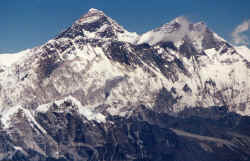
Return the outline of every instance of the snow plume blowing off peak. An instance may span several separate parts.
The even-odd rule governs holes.
[[[177,39],[183,38],[186,32],[187,34],[189,24],[190,24],[188,20],[185,17],[181,16],[173,20],[169,23],[165,24],[162,26],[156,29],[143,34],[138,42],[138,44],[144,43],[148,43],[152,45],[159,43],[157,42],[172,40],[170,41],[174,41]],[[176,31],[178,31],[178,34],[176,34]]]
[[[189,31],[189,26],[191,23],[186,17],[182,16],[180,16],[173,20],[169,23],[162,26],[163,32],[165,27],[169,28],[169,26],[171,26],[170,28],[174,29],[173,30],[173,31],[168,31],[168,30],[166,31],[174,34],[172,34],[166,35],[161,33],[160,35],[159,33],[159,38],[160,38],[166,41],[176,41],[182,39]],[[174,31],[179,31],[178,32],[178,34],[174,33]]]
[[[250,19],[243,21],[243,23],[237,26],[233,32],[232,35],[233,40],[232,38],[233,43],[235,43],[237,45],[249,45],[249,39],[245,34],[244,36],[244,32],[248,31],[249,29],[250,31]]]
[[[150,45],[154,45],[158,43],[158,42],[169,41],[176,42],[183,39],[185,36],[192,37],[196,37],[204,32],[206,28],[206,25],[202,22],[197,23],[193,24],[187,18],[183,16],[180,16],[168,23],[154,30],[148,32],[142,35],[140,39],[137,43],[140,44],[145,43],[149,43]],[[191,25],[193,25],[193,29],[190,28]]]

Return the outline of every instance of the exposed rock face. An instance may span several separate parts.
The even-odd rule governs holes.
[[[25,161],[56,160],[69,160],[73,161],[94,160],[124,160],[128,161],[145,160],[173,161],[184,160],[189,160],[194,161],[201,160],[208,161],[213,160],[248,161],[250,157],[250,136],[249,129],[250,118],[231,113],[228,113],[227,109],[223,107],[212,107],[211,109],[197,108],[193,110],[188,109],[179,114],[175,117],[164,114],[160,114],[150,110],[143,106],[138,107],[130,116],[123,117],[115,116],[108,116],[101,121],[91,120],[90,111],[84,111],[79,112],[80,106],[73,98],[62,100],[52,104],[44,105],[36,110],[26,110],[19,107],[8,120],[9,124],[1,128],[0,135],[1,143],[0,160],[21,160]],[[95,113],[92,115],[99,115]]]
[[[39,47],[26,51],[25,55],[9,66],[3,66],[0,83],[1,87],[0,103],[4,109],[19,105],[35,108],[39,105],[72,95],[84,105],[90,108],[96,108],[100,106],[105,106],[107,112],[113,115],[124,115],[128,108],[144,104],[152,108],[158,103],[157,97],[163,88],[170,92],[169,98],[175,100],[170,107],[161,107],[159,111],[178,112],[187,107],[201,106],[206,107],[227,105],[231,110],[245,115],[249,114],[249,85],[248,81],[249,61],[248,57],[238,53],[231,45],[208,29],[204,23],[191,24],[185,18],[180,17],[161,27],[139,36],[129,32],[99,10],[91,9],[87,14],[83,16],[70,27],[54,39]],[[206,82],[214,82],[212,86]]]
[[[163,26],[139,36],[126,30],[99,10],[93,9],[83,16],[70,27],[53,39],[41,46],[11,56],[10,64],[0,61],[0,105],[1,109],[0,128],[0,160],[30,160],[34,161],[51,160],[129,160],[134,161],[145,160],[169,160],[173,161],[186,160],[195,161],[200,160],[209,161],[213,160],[232,161],[249,160],[249,132],[250,126],[249,117],[239,115],[250,115],[249,94],[250,84],[248,83],[250,62],[249,50],[244,48],[235,48],[208,28],[204,23],[190,23],[185,18],[180,17]],[[0,60],[8,59],[10,55],[0,55]]]
[[[243,114],[249,114],[248,88],[248,60],[224,40],[208,29],[204,23],[191,24],[185,18],[180,17],[161,27],[139,36],[128,32],[101,11],[92,8],[88,13],[75,22],[71,27],[59,34],[56,38],[41,46],[28,51],[25,57],[3,69],[1,73],[1,97],[0,101],[3,108],[9,108],[20,104],[31,107],[46,103],[71,95],[75,97],[85,106],[96,108],[100,106],[106,106],[107,112],[116,115],[124,115],[123,109],[143,103],[153,108],[157,102],[157,96],[164,87],[168,91],[174,89],[175,93],[169,93],[170,98],[175,100],[171,105],[171,109],[162,107],[160,111],[176,112],[181,110],[185,107],[203,106],[203,107],[227,105],[231,110]],[[215,82],[212,86],[205,82]],[[110,88],[110,82],[116,82]]]

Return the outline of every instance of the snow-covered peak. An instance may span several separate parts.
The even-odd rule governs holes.
[[[158,32],[160,31],[166,33],[171,33],[179,30],[180,29],[184,27],[188,28],[188,25],[190,25],[190,23],[185,17],[181,16],[179,17],[178,17],[171,21],[165,24],[160,27],[153,30],[153,31]]]
[[[169,42],[173,42],[177,47],[186,42],[190,45],[192,44],[193,47],[198,51],[206,50],[207,49],[220,46],[220,44],[222,44],[226,42],[216,34],[209,29],[204,22],[192,23],[184,17],[178,17],[168,23],[167,23],[160,27],[150,31],[142,35],[137,42],[138,44],[147,43],[151,45],[155,45],[159,43]]]
[[[176,18],[168,23],[168,24],[172,25],[171,24],[179,23],[177,24],[189,23],[188,19],[187,18],[183,16],[180,16]]]
[[[91,8],[90,10],[89,8],[89,13],[102,13],[104,12],[95,8]]]
[[[178,17],[168,23],[167,23],[160,27],[150,31],[146,33],[141,36],[138,42],[138,44],[147,43],[151,45],[154,45],[160,42],[164,42],[169,41],[176,42],[181,40],[190,32],[189,25],[190,27],[190,22],[184,17]]]
[[[91,8],[90,10],[79,19],[75,22],[79,24],[87,23],[91,23],[96,21],[103,17],[107,17],[104,13],[104,12],[97,9]]]
[[[134,43],[138,36],[136,33],[131,33],[126,30],[114,20],[106,15],[104,12],[97,9],[92,8],[72,25],[72,26],[60,34],[59,35],[56,39],[63,37],[63,38],[67,37],[73,39],[79,36],[89,39],[98,39],[109,40],[109,39],[127,42]]]
[[[162,88],[166,88],[168,92],[172,92],[173,100],[179,103],[173,106],[173,111],[179,111],[184,107],[205,106],[222,105],[220,99],[210,101],[205,92],[207,82],[213,86],[217,85],[215,92],[224,91],[223,87],[230,87],[236,81],[240,83],[239,90],[246,85],[242,81],[246,82],[249,76],[247,75],[248,69],[245,62],[234,50],[234,48],[213,32],[208,29],[203,22],[193,24],[184,18],[180,17],[161,27],[144,34],[140,38],[138,43],[146,42],[154,46],[150,47],[146,44],[137,46],[134,42],[137,35],[129,32],[99,10],[92,9],[58,37],[49,41],[44,45],[36,49],[32,49],[29,59],[22,60],[19,66],[12,66],[13,68],[6,70],[0,70],[0,77],[1,95],[0,104],[4,107],[12,107],[19,104],[33,107],[33,102],[43,106],[38,107],[39,112],[50,110],[53,103],[57,104],[58,108],[56,110],[61,111],[65,110],[64,105],[65,102],[71,102],[70,107],[77,107],[78,111],[91,120],[97,119],[101,118],[105,120],[102,114],[97,113],[94,111],[104,111],[114,115],[126,115],[129,109],[142,103],[153,108],[154,104],[157,100],[156,96]],[[74,96],[77,100],[71,97],[61,100],[57,100],[70,95]],[[208,96],[215,97],[218,95],[212,93]],[[2,59],[8,62],[9,56]],[[46,105],[41,105],[48,102],[52,102],[52,104]],[[238,100],[241,95],[233,97]],[[132,44],[120,42],[122,41],[134,43]],[[240,72],[243,68],[245,72]],[[104,110],[99,110],[102,106]],[[207,98],[205,103],[204,98]]]

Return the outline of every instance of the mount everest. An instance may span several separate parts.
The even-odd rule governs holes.
[[[0,136],[4,147],[0,154],[0,160],[15,160],[15,156],[24,160],[147,160],[197,160],[206,155],[211,159],[249,160],[249,133],[247,132],[250,112],[249,92],[250,86],[248,82],[250,66],[250,53],[248,47],[235,47],[212,31],[202,22],[192,24],[183,17],[179,17],[172,21],[160,27],[140,35],[130,33],[100,10],[90,9],[88,13],[84,15],[64,31],[43,45],[14,54],[0,54],[0,99],[2,132]],[[189,154],[189,145],[194,153],[199,153],[196,158]],[[183,151],[183,158],[177,155],[177,151]],[[157,153],[149,148],[154,145]],[[166,151],[160,150],[160,145],[165,147]],[[220,129],[225,130],[225,134],[221,133]],[[149,142],[153,137],[156,142]],[[197,122],[193,118],[194,112]],[[189,126],[186,122],[193,122]],[[209,131],[213,128],[215,132]]]

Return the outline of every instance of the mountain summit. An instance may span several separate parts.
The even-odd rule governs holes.
[[[87,160],[98,161],[102,160],[113,161],[149,161],[184,160],[195,161],[199,160],[208,161],[214,160],[229,161],[249,161],[250,155],[250,135],[249,130],[250,100],[250,73],[249,51],[246,47],[236,48],[224,40],[211,30],[203,23],[191,23],[182,16],[164,25],[141,35],[130,33],[103,12],[96,9],[91,9],[55,38],[40,46],[11,56],[7,55],[0,55],[1,60],[14,59],[9,63],[0,62],[0,160],[18,161],[72,161]]]
[[[185,42],[189,41],[190,44],[191,42],[196,49],[196,50],[200,51],[211,48],[220,46],[226,43],[223,39],[209,29],[204,22],[192,23],[189,21],[184,17],[177,17],[177,18],[166,24],[158,28],[153,30],[146,33],[141,36],[138,42],[138,44],[144,43],[148,43],[152,45],[154,45],[160,42],[165,42],[169,41],[174,42],[177,46],[181,44],[181,43],[185,41]]]
[[[77,21],[54,39],[41,46],[30,50],[25,58],[7,68],[2,68],[0,84],[2,88],[0,102],[4,107],[9,108],[16,105],[34,106],[35,101],[36,106],[56,100],[71,95],[75,97],[87,108],[100,109],[113,115],[124,115],[129,114],[130,110],[142,103],[152,108],[157,107],[156,111],[171,112],[180,112],[186,107],[193,107],[200,106],[205,107],[226,105],[231,110],[246,115],[250,114],[248,99],[248,81],[249,61],[232,46],[213,32],[203,23],[190,23],[185,17],[180,17],[160,27],[139,36],[129,32],[101,11],[96,9],[91,9]],[[160,98],[163,90],[167,98]],[[159,105],[159,99],[164,102],[165,106]]]
[[[122,41],[129,42],[133,43],[136,39],[137,38],[137,34],[135,33],[131,33],[126,30],[115,21],[109,17],[105,15],[105,13],[104,12],[97,9],[92,8],[84,15],[79,19],[69,28],[59,35],[57,38],[64,37],[68,37],[73,38],[79,36],[85,37],[87,39],[109,39]]]

